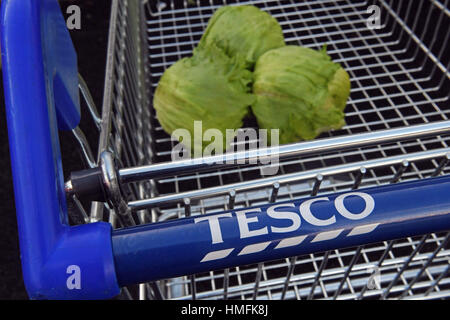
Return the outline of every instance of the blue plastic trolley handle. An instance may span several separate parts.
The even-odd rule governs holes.
[[[58,132],[76,127],[80,118],[77,84],[76,56],[63,18],[56,0],[3,0],[1,15],[1,43],[6,109],[24,280],[30,298],[87,299],[113,297],[119,293],[119,287],[125,285],[320,251],[446,230],[450,230],[450,176],[361,190],[199,216],[115,231],[106,223],[102,222],[72,227],[68,224]]]
[[[1,47],[7,121],[21,253],[22,267],[25,285],[31,298],[58,298],[62,299],[89,298],[106,298],[119,294],[119,288],[117,284],[111,247],[111,226],[106,223],[69,227],[68,222],[61,157],[59,146],[58,130],[70,130],[77,126],[80,119],[76,54],[57,0],[3,0],[1,14]]]
[[[188,218],[113,231],[113,248],[119,285],[125,285],[219,269],[339,248],[355,246],[374,242],[448,230],[450,229],[450,176],[358,190],[248,208],[236,209],[231,211]]]

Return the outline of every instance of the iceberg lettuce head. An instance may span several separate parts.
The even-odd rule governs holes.
[[[165,131],[171,135],[176,129],[187,129],[194,139],[194,121],[202,121],[202,130],[217,129],[226,137],[226,129],[237,129],[241,127],[243,119],[249,110],[249,106],[253,103],[254,97],[251,92],[252,73],[244,68],[245,63],[242,59],[230,58],[221,50],[214,45],[202,48],[197,48],[192,57],[179,60],[165,71],[159,82],[153,98],[153,103],[159,121]],[[186,146],[193,151],[202,149],[209,143],[204,143],[200,141]],[[223,149],[227,147],[225,139],[223,140]]]
[[[266,129],[279,129],[280,143],[289,143],[313,139],[323,132],[332,129],[338,129],[345,125],[344,111],[350,91],[350,79],[346,71],[338,64],[333,62],[326,52],[326,47],[319,51],[299,46],[287,46],[269,51],[260,57],[255,65],[253,91],[256,97],[256,101],[252,106],[252,110],[257,119],[259,126]]]
[[[253,68],[256,61],[260,56],[269,50],[281,47],[285,45],[282,29],[276,19],[267,13],[254,6],[247,5],[241,6],[225,6],[218,9],[213,15],[209,21],[207,28],[200,41],[199,46],[208,46],[213,44],[220,48],[230,57],[241,56],[246,62],[247,68]]]

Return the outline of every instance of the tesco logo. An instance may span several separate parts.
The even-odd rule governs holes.
[[[294,203],[275,204],[267,208],[265,214],[274,220],[284,220],[289,221],[289,226],[280,227],[269,225],[256,227],[259,221],[258,214],[251,217],[246,216],[250,213],[260,213],[264,214],[261,208],[254,208],[241,210],[235,212],[241,239],[264,235],[270,233],[286,233],[298,230],[302,224],[302,219],[312,225],[317,226],[328,226],[336,223],[336,217],[334,214],[330,217],[326,219],[318,218],[313,212],[312,207],[317,203],[326,201],[330,201],[328,197],[320,197],[303,201],[295,212],[283,210],[284,209],[297,207]],[[372,196],[366,193],[360,192],[350,192],[338,196],[334,201],[334,206],[339,214],[343,217],[350,220],[360,220],[365,218],[371,214],[375,207],[375,202]],[[208,222],[211,234],[212,244],[222,243],[223,239],[220,224],[221,219],[233,217],[232,212],[196,218],[194,220],[195,223],[206,221]],[[352,195],[361,198],[364,202],[364,209],[358,213],[351,212],[345,207],[344,200]]]

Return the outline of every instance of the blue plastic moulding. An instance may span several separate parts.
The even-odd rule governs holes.
[[[30,297],[36,299],[110,298],[118,294],[119,290],[115,274],[111,243],[111,225],[102,222],[74,227],[69,227],[64,190],[64,183],[58,135],[58,130],[71,130],[78,125],[80,118],[76,55],[60,9],[56,0],[2,0],[1,16],[1,35],[2,57],[5,97],[11,158],[24,280]]]
[[[30,298],[52,298],[75,299],[109,298],[118,294],[120,286],[264,261],[428,233],[450,230],[450,176],[414,181],[316,197],[198,216],[113,231],[108,223],[101,222],[73,227],[68,225],[61,160],[57,129],[69,130],[77,126],[80,118],[77,84],[76,55],[56,0],[3,0],[1,16],[2,56],[7,116],[24,279]]]
[[[113,231],[113,248],[119,285],[125,286],[131,284],[231,267],[331,250],[404,237],[449,230],[450,226],[450,176],[443,176],[438,178],[407,182],[332,194],[302,199],[237,209],[226,212],[214,213],[123,229]]]

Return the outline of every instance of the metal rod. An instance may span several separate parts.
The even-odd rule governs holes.
[[[348,277],[353,267],[359,258],[362,250],[363,246],[359,246],[356,251],[352,259],[343,276],[336,291],[335,292],[333,297],[334,301],[340,294],[343,288],[344,284],[348,279]]]
[[[86,83],[80,74],[78,74],[78,78],[79,84],[78,86],[93,120],[98,130],[100,130],[101,126],[101,119],[98,112],[94,101],[88,87]]]
[[[190,276],[191,290],[191,292],[192,300],[196,300],[196,285],[195,274],[194,274]]]
[[[257,272],[255,280],[254,292],[253,295],[253,300],[256,300],[257,298],[258,293],[259,289],[259,285],[261,280],[262,273],[263,263],[258,263],[257,268]],[[275,182],[272,186],[271,194],[269,198],[269,202],[272,203],[276,201],[278,194],[280,186],[279,182]]]
[[[185,217],[190,217],[191,215],[191,202],[189,198],[185,198],[184,201]]]
[[[311,194],[311,196],[316,196],[319,190],[321,184],[323,180],[323,175],[321,174],[317,174],[317,177],[316,175],[315,180],[313,188]]]
[[[289,260],[289,266],[288,270],[284,284],[281,296],[281,300],[284,300],[285,298],[286,293],[289,286],[289,282],[294,270],[297,257],[291,257]]]
[[[448,264],[446,268],[433,282],[429,287],[425,293],[424,292],[424,296],[428,296],[434,289],[439,283],[443,278],[445,278],[450,269],[450,264]]]
[[[422,248],[424,246],[425,242],[428,237],[428,234],[422,236],[420,242],[416,247],[413,252],[409,255],[408,259],[404,262],[401,268],[396,274],[393,280],[389,283],[388,287],[384,290],[381,296],[381,299],[386,299],[390,292],[392,288],[397,282],[398,280],[409,265],[410,263],[417,254]]]
[[[224,292],[223,299],[226,300],[228,299],[228,295],[229,281],[229,268],[226,268],[224,271]]]
[[[229,200],[228,207],[230,210],[234,209],[235,204],[236,192],[234,190],[230,190],[232,191],[229,191]]]
[[[390,240],[388,243],[388,244],[383,252],[381,257],[378,262],[376,266],[379,268],[381,267],[384,261],[390,252],[395,242],[395,240]],[[368,288],[368,284],[366,284],[363,288],[360,293],[357,297],[357,299],[361,299],[364,297],[364,293],[366,292]]]
[[[140,285],[139,283],[139,300],[146,300],[147,298],[147,290],[146,285],[145,283],[141,283]]]
[[[108,37],[107,58],[105,75],[105,79],[107,79],[104,84],[102,107],[102,113],[100,127],[100,133],[97,152],[97,160],[100,160],[100,157],[103,151],[108,150],[111,131],[111,120],[113,112],[113,96],[114,86],[113,82],[115,78],[114,73],[116,69],[116,65],[115,50],[118,38],[118,28],[117,28],[120,10],[118,0],[113,0],[111,4],[111,11],[109,25]],[[92,221],[101,221],[103,218],[103,213],[104,205],[100,202],[93,202],[91,209],[91,217]]]
[[[311,287],[310,292],[307,298],[308,300],[313,298],[314,292],[314,291],[321,274],[327,263],[328,259],[329,251],[326,251],[322,262],[317,273],[312,286]],[[321,184],[323,180],[323,176],[322,174],[318,174],[315,179],[315,181],[313,189],[311,193],[311,196],[316,196],[319,190]]]
[[[445,167],[450,161],[450,153],[447,153],[444,158],[445,159],[442,159],[439,165],[436,169],[431,176],[433,177],[437,176],[442,172]]]
[[[152,289],[155,299],[160,300],[165,300],[165,298],[162,292],[160,287],[157,283],[153,282],[150,282],[150,283],[146,285],[148,286]]]
[[[410,164],[409,161],[405,160],[403,160],[401,165],[399,169],[397,171],[393,179],[392,178],[392,183],[394,183],[398,182],[405,171],[406,171]]]
[[[314,296],[315,287],[316,287],[318,283],[322,273],[326,266],[328,262],[328,258],[330,253],[330,251],[326,251],[325,253],[322,261],[315,277],[308,296],[307,299],[307,300],[311,300]]]
[[[97,166],[97,164],[93,155],[92,150],[82,130],[77,126],[77,127],[72,130],[72,133],[76,139],[79,144],[85,159],[87,163],[90,168],[93,168]]]
[[[84,222],[85,223],[89,223],[89,217],[86,212],[83,206],[74,193],[72,196],[72,200],[73,200],[76,206],[76,207],[81,214],[83,218]]]
[[[280,188],[280,184],[277,182],[273,184],[272,187],[271,196],[270,194],[269,202],[271,203],[275,202],[278,196],[279,188]]]
[[[363,178],[365,175],[367,171],[367,170],[363,165],[359,170],[355,179],[354,185],[353,185],[352,189],[358,189],[361,183]]]
[[[423,266],[422,266],[420,270],[414,278],[408,285],[406,289],[404,290],[400,296],[400,298],[402,298],[406,295],[409,290],[411,290],[414,285],[420,278],[425,270],[427,270],[429,266],[433,261],[434,259],[441,249],[445,247],[448,242],[450,233],[449,234],[448,232],[446,237],[441,243],[434,251]]]
[[[201,171],[206,170],[218,169],[244,163],[246,164],[257,163],[258,159],[275,157],[282,159],[329,152],[333,152],[349,148],[354,148],[392,142],[397,142],[401,140],[410,140],[432,135],[440,135],[450,133],[450,121],[441,121],[422,125],[412,126],[359,134],[311,141],[279,146],[225,154],[208,157],[176,161],[122,169],[119,170],[119,176],[122,183],[125,183],[149,179],[158,179],[169,176]]]
[[[253,300],[256,300],[257,298],[258,293],[259,289],[260,279],[261,281],[262,271],[263,263],[258,263],[257,270],[257,272],[255,282],[253,297]]]
[[[226,268],[224,271],[224,294],[223,298],[225,301],[228,297],[229,279],[229,268]],[[232,191],[229,191],[229,199],[228,208],[233,211],[235,204],[236,193],[234,190],[230,190]]]
[[[403,155],[386,158],[381,158],[372,160],[340,165],[317,170],[307,171],[269,177],[252,181],[248,181],[191,191],[138,200],[132,201],[128,203],[129,208],[134,211],[154,207],[168,205],[181,201],[186,197],[192,199],[220,195],[228,193],[230,189],[237,191],[246,191],[266,186],[270,186],[277,181],[280,185],[297,181],[301,181],[316,178],[318,172],[325,177],[336,174],[345,173],[358,170],[362,166],[368,169],[389,165],[401,164],[406,159],[410,162],[435,158],[445,156],[446,153],[450,152],[450,148],[436,150],[426,151],[407,155]]]

